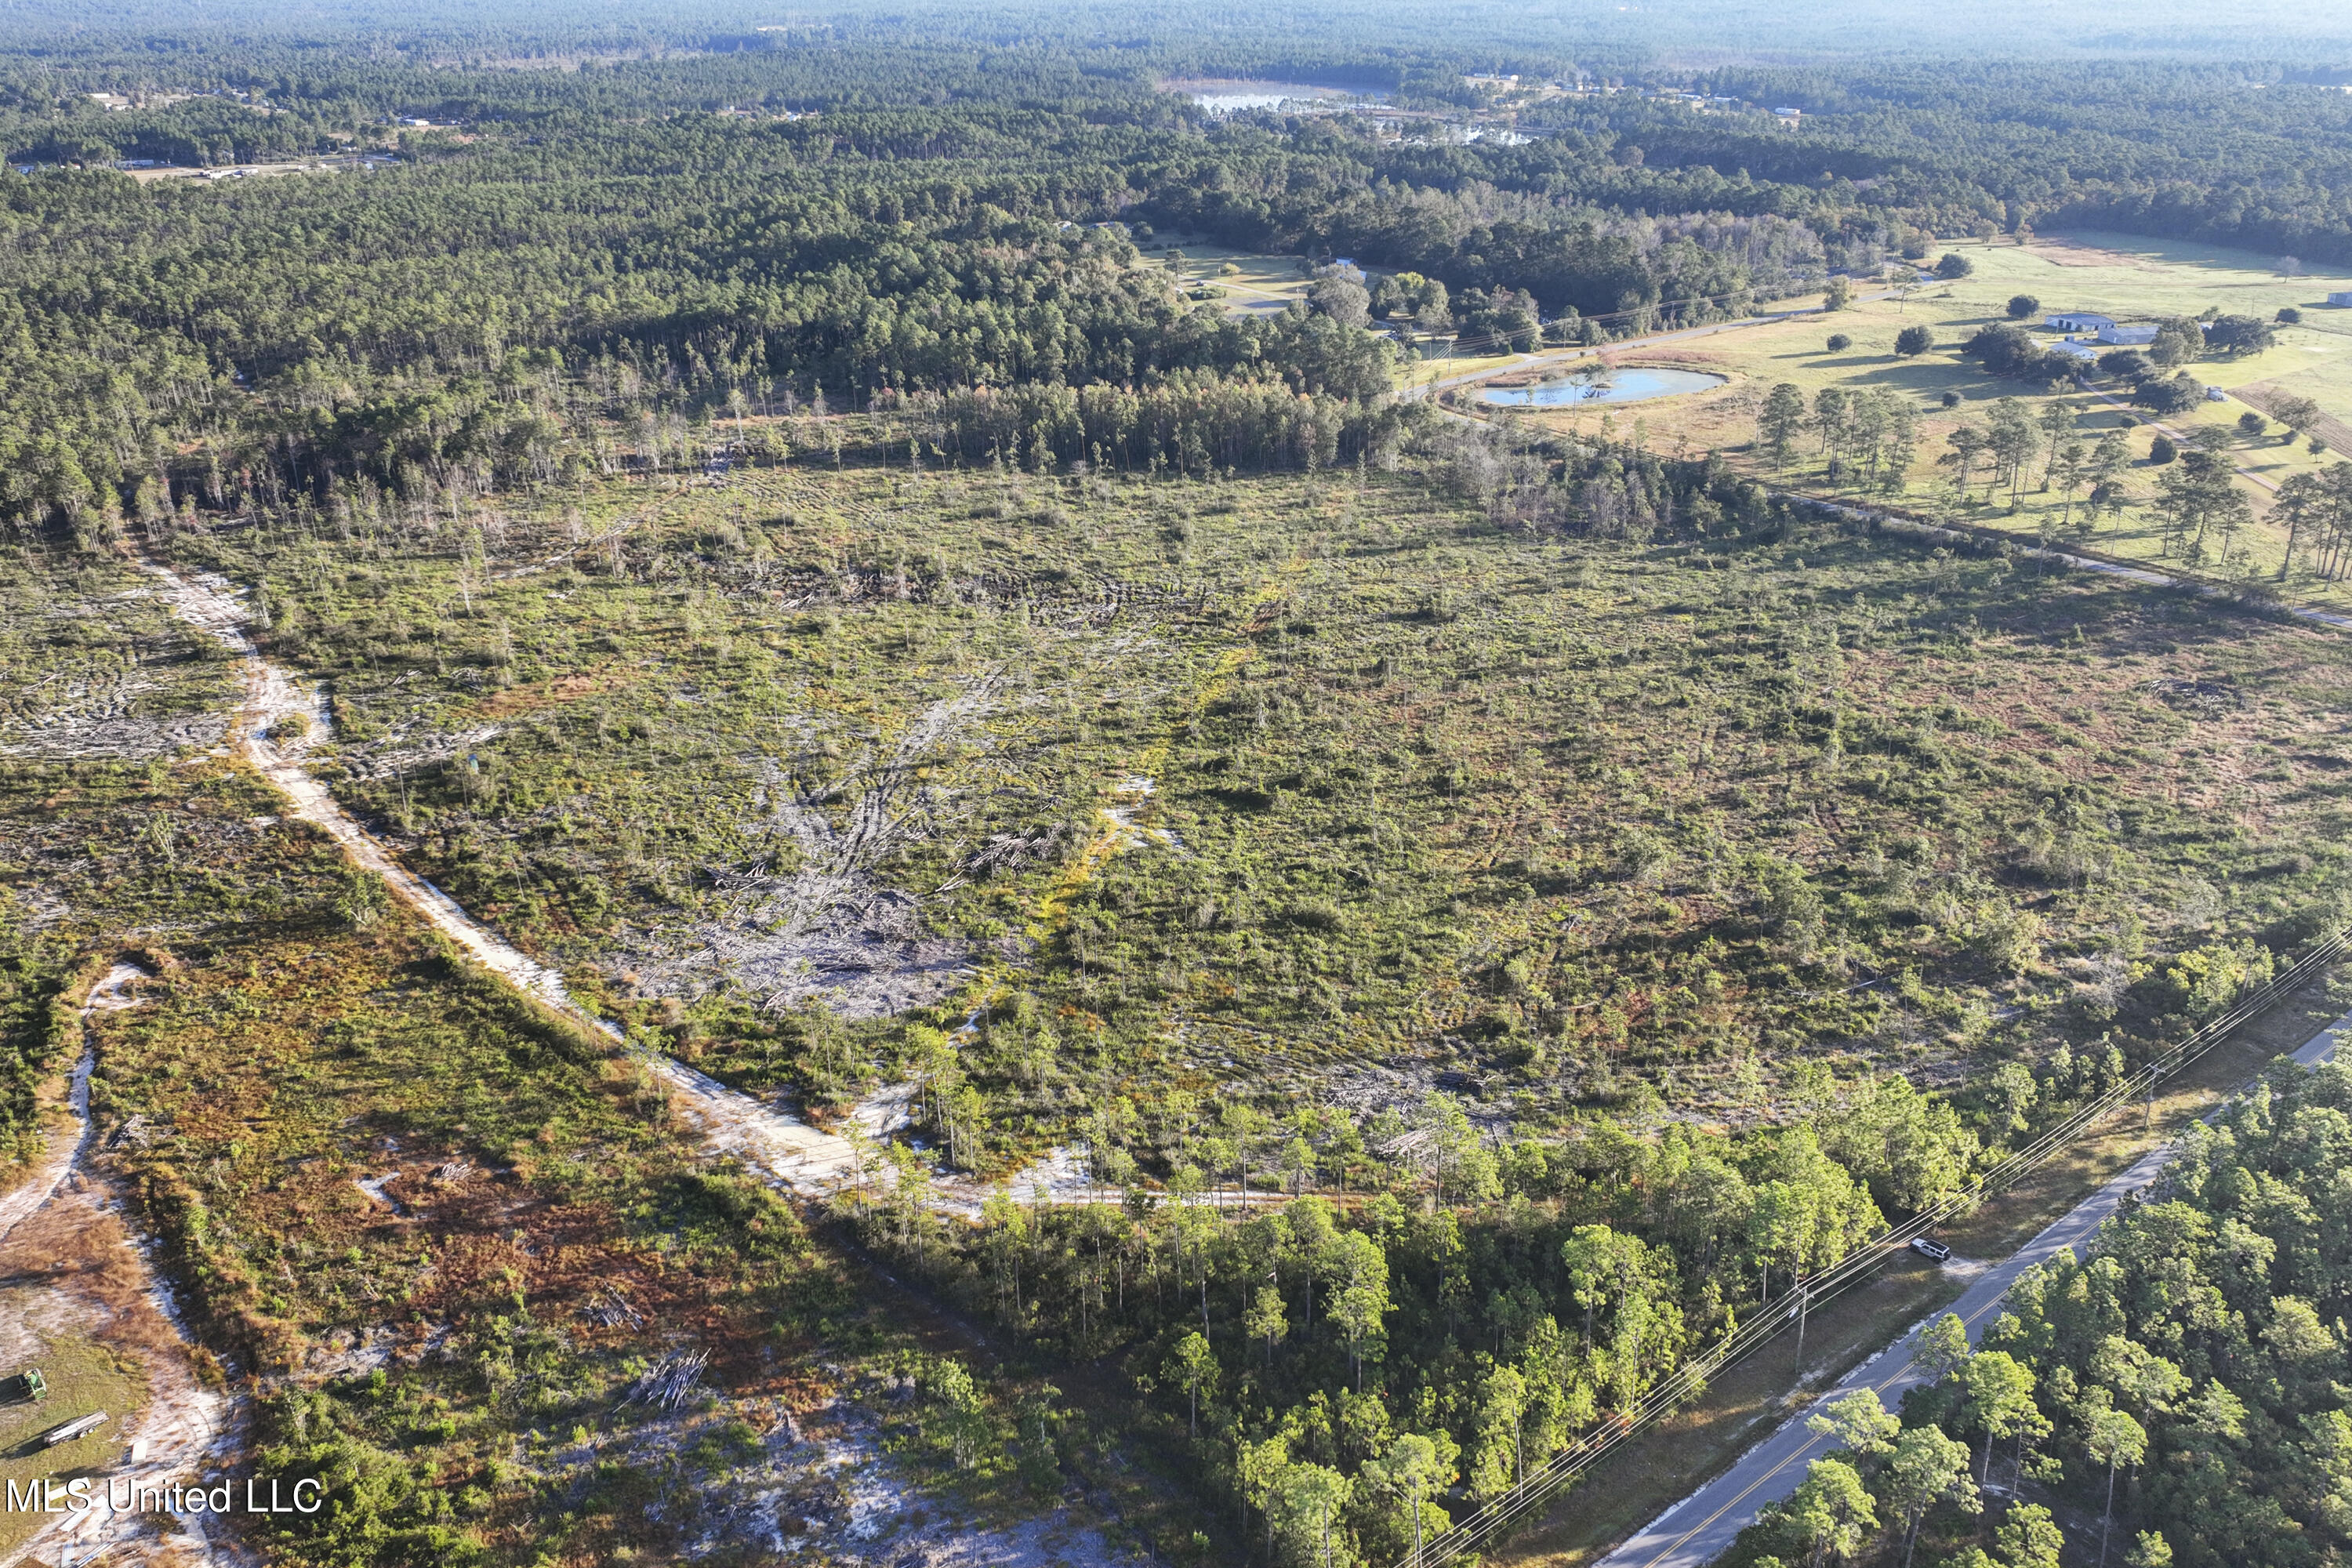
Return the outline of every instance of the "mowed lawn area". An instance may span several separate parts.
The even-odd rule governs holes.
[[[2086,443],[2141,415],[2121,405],[2129,387],[2107,384],[2054,393],[1988,375],[1957,351],[1979,326],[2004,321],[2011,296],[2031,294],[2047,310],[2089,309],[2123,319],[2197,314],[2208,308],[2271,318],[2284,305],[2303,310],[2303,323],[2279,327],[2277,346],[2255,356],[2201,359],[2188,369],[2231,396],[2164,421],[2178,433],[2210,425],[2232,430],[2229,455],[2260,515],[2267,518],[2273,487],[2290,474],[2352,454],[2352,312],[2325,306],[2327,292],[2352,287],[2352,279],[2279,276],[2270,261],[2247,254],[2095,235],[2028,244],[1953,247],[1975,264],[1971,277],[1917,288],[1906,298],[1868,300],[1836,313],[1729,331],[1681,342],[1612,350],[1603,357],[1619,364],[1672,365],[1717,372],[1730,379],[1713,393],[1646,403],[1533,413],[1525,416],[1551,427],[1610,433],[1670,454],[1719,450],[1763,473],[1769,461],[1754,448],[1757,412],[1775,384],[1792,383],[1811,400],[1825,386],[1879,390],[1905,396],[1919,415],[1916,452],[1903,505],[2034,536],[2063,521],[2063,535],[2121,555],[2156,559],[2161,548],[2155,520],[2146,513],[2162,470],[2148,460],[2152,430],[2128,431],[2134,463],[2125,476],[2126,509],[2085,529],[2083,509],[2042,484],[2039,459],[2014,511],[2004,486],[1992,504],[1958,504],[1950,493],[1947,437],[1964,422],[1983,428],[1997,399],[2015,396],[2035,418],[2052,400],[2076,409],[2076,431]],[[2318,455],[2276,428],[2252,440],[2235,434],[2239,416],[2283,394],[2310,396],[2330,418],[2315,433],[2333,449]],[[1780,482],[1831,490],[1820,453],[1803,440]],[[2284,534],[2263,521],[2249,540],[2252,570],[2275,572]],[[1895,355],[1895,335],[1912,324],[1930,328],[1936,346],[1914,359]],[[2298,596],[2352,604],[2342,586],[2298,574],[2292,587]],[[1832,332],[1851,338],[1851,345],[1834,353],[1825,344]],[[1947,392],[1959,396],[1956,408],[1941,406]]]
[[[1181,289],[1188,291],[1206,286],[1223,290],[1218,302],[1230,312],[1255,315],[1279,311],[1294,300],[1304,302],[1310,279],[1300,268],[1298,257],[1244,252],[1211,244],[1181,239],[1172,244],[1163,237],[1142,246],[1141,265],[1170,270]]]

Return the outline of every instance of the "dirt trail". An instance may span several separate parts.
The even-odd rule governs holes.
[[[87,1048],[70,1073],[68,1106],[81,1134],[73,1141],[57,1140],[30,1180],[0,1197],[0,1242],[5,1242],[19,1225],[48,1203],[63,1184],[80,1155],[88,1127],[88,1079],[94,1064],[92,1056]],[[138,1005],[127,987],[145,973],[135,964],[117,963],[93,985],[81,1010],[85,1021],[95,1012],[119,1010]]]
[[[310,773],[304,759],[332,734],[324,700],[262,657],[250,637],[240,589],[213,574],[181,574],[142,557],[137,564],[158,581],[173,612],[228,647],[243,665],[245,700],[230,739],[289,800],[293,815],[327,831],[363,868],[382,877],[396,896],[482,964],[568,1016],[616,1039],[620,1032],[574,998],[557,972],[533,960],[475,920],[447,894],[411,871],[335,801],[331,792]],[[862,1147],[883,1135],[911,1086],[887,1089],[851,1118],[862,1136],[855,1140],[809,1125],[663,1055],[646,1052],[646,1068],[673,1092],[675,1107],[719,1150],[735,1155],[803,1196],[831,1195],[858,1184]],[[793,889],[806,909],[819,912],[855,882],[866,851],[902,830],[887,810],[896,790],[869,789],[820,874],[818,889]],[[1052,1202],[1116,1202],[1124,1194],[1091,1184],[1072,1152],[1059,1149],[1011,1186],[1025,1195],[1042,1184]],[[993,687],[985,680],[925,715],[888,767],[898,771],[946,730],[990,702]],[[942,1182],[934,1191],[932,1204],[942,1213],[975,1217],[985,1191],[970,1182]],[[1172,836],[1135,824],[1138,805],[1107,809],[1111,852],[1151,834],[1180,848]],[[1153,788],[1147,776],[1122,780],[1118,794],[1142,801]],[[887,1163],[866,1154],[866,1181],[888,1181]]]
[[[141,558],[140,567],[157,579],[173,612],[234,651],[243,665],[245,700],[231,736],[257,769],[288,798],[294,816],[319,827],[342,845],[356,864],[382,877],[395,896],[488,969],[563,1014],[615,1039],[620,1032],[573,998],[558,972],[535,961],[478,922],[441,889],[411,871],[343,809],[306,767],[306,756],[331,734],[324,701],[262,657],[247,634],[248,620],[236,586],[210,574],[184,574]],[[662,1056],[647,1054],[647,1066],[676,1094],[677,1109],[717,1146],[769,1173],[791,1189],[811,1195],[825,1194],[854,1179],[858,1152],[851,1141],[804,1123]],[[307,722],[298,728],[284,722],[298,714]]]
[[[0,1270],[17,1279],[37,1274],[58,1282],[19,1285],[5,1297],[7,1318],[74,1333],[136,1353],[146,1374],[148,1399],[133,1424],[121,1433],[123,1458],[93,1479],[98,1487],[155,1489],[215,1474],[215,1464],[237,1447],[236,1412],[231,1398],[200,1384],[190,1353],[193,1342],[175,1301],[115,1194],[78,1169],[91,1142],[87,1088],[94,1057],[87,1049],[73,1071],[68,1102],[79,1130],[33,1182],[13,1193],[0,1221]],[[240,1565],[256,1561],[234,1542],[213,1539],[203,1514],[119,1512],[95,1508],[56,1517],[0,1561],[0,1568],[18,1563],[84,1563],[118,1545],[140,1561]],[[82,1016],[139,1005],[129,986],[146,974],[135,965],[118,963],[90,989]],[[178,1530],[162,1529],[167,1517]]]

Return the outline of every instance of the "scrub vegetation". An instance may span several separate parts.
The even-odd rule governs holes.
[[[117,1193],[184,1297],[204,1373],[245,1394],[258,1468],[327,1478],[330,1509],[253,1528],[259,1551],[299,1564],[908,1562],[981,1538],[1003,1557],[1336,1565],[1390,1561],[1637,1404],[1706,1342],[2062,1122],[2352,916],[2343,644],[2326,626],[1893,530],[1778,491],[1931,489],[2038,531],[2161,509],[2160,553],[2261,574],[2230,469],[2263,432],[2125,448],[2095,507],[2095,414],[2012,334],[2036,225],[2108,223],[2349,264],[2333,84],[2233,64],[1929,80],[1909,68],[1693,73],[1612,91],[1566,55],[1481,79],[1444,54],[1324,58],[1389,94],[1393,119],[1206,115],[1153,82],[1204,62],[1202,40],[997,45],[793,28],[529,73],[327,40],[0,50],[0,1154],[21,1180],[43,1153],[71,1048],[95,1051],[86,1178]],[[2214,1465],[2299,1478],[2238,1487],[2264,1524],[2335,1552],[2327,1233],[2292,1217],[2292,1166],[2335,1116],[2336,1078],[2281,1087],[2196,1147],[2174,1260],[2223,1279],[2227,1310],[2155,1305],[2110,1262],[2064,1266],[1900,1426],[1850,1409],[1848,1453],[1748,1542],[1757,1557],[1893,1555],[2042,1568],[2087,1486],[2076,1431],[2118,1472],[2127,1410],[2170,1469],[2117,1500],[2141,1568],[2204,1568]],[[1400,392],[1441,343],[1474,362],[1725,321],[1801,289],[1838,316],[1709,341],[1731,384],[1631,418],[1473,421]],[[231,722],[241,705],[393,853],[568,984],[611,1037],[469,965],[272,790]],[[852,1140],[856,1179],[817,1194],[715,1155],[666,1087],[749,1096]],[[2110,1323],[2051,1329],[2092,1277],[2167,1363],[2222,1391],[2162,1408],[2108,1375]],[[2311,449],[2262,459],[2313,571],[2341,556],[2350,496]],[[375,173],[136,184],[105,163],[308,156],[382,152]],[[264,665],[175,620],[146,565],[226,580]],[[1977,1522],[1965,1461],[1980,1440],[2052,1494]],[[75,1001],[119,957],[145,975],[82,1030]],[[1941,278],[1906,305],[1852,300],[1912,261]],[[2121,100],[2157,83],[2195,110],[2152,121]],[[2181,388],[2116,369],[2144,413]],[[2231,311],[2213,341],[2261,357]]]
[[[2333,641],[2210,604],[1872,534],[1774,506],[1728,469],[1429,428],[1389,470],[1202,481],[905,466],[913,420],[840,419],[845,466],[750,468],[677,487],[604,490],[582,517],[460,519],[432,532],[215,530],[174,547],[265,588],[274,647],[326,680],[338,739],[320,764],[429,877],[600,994],[646,1039],[739,1087],[831,1117],[890,1083],[914,1082],[915,1131],[945,1176],[1009,1183],[975,1228],[931,1212],[924,1162],[843,1200],[858,1234],[916,1277],[1083,1364],[1112,1352],[1196,1450],[1202,1482],[1247,1500],[1246,1465],[1322,1466],[1350,1487],[1340,1528],[1372,1557],[1408,1538],[1412,1514],[1375,1480],[1404,1438],[1425,1436],[1474,1496],[1498,1489],[1805,1270],[1950,1190],[2338,921]],[[847,922],[867,963],[919,970],[943,945],[968,965],[947,996],[877,1012],[873,967],[749,985],[761,956]],[[1033,1208],[1024,1172],[1051,1148],[1096,1180],[1139,1188],[1125,1210]],[[1286,1215],[1231,1225],[1173,1200],[1246,1184]],[[1527,1414],[1500,1458],[1496,1398]]]

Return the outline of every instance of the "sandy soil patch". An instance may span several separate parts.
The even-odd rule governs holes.
[[[857,1019],[886,1016],[948,996],[975,973],[966,943],[921,934],[918,900],[880,881],[873,868],[902,846],[934,835],[944,806],[940,793],[916,783],[922,761],[971,729],[993,704],[996,683],[985,676],[923,713],[897,741],[852,774],[854,784],[817,794],[800,794],[772,760],[763,760],[756,806],[767,813],[760,827],[797,862],[789,871],[730,874],[721,881],[734,896],[721,917],[660,933],[625,964],[656,990],[700,991],[722,976],[761,996],[766,1007],[781,1010],[814,998],[842,1016]],[[827,810],[853,788],[857,792],[839,826]]]
[[[69,1101],[80,1131],[63,1146],[54,1180],[31,1183],[8,1195],[14,1211],[0,1230],[0,1344],[19,1363],[56,1335],[77,1334],[135,1359],[146,1379],[147,1402],[135,1411],[111,1412],[109,1430],[120,1458],[101,1470],[100,1479],[150,1488],[209,1475],[238,1445],[238,1412],[233,1400],[202,1384],[179,1306],[131,1225],[119,1194],[79,1168],[89,1146],[87,1080],[92,1059],[87,1053],[75,1069]],[[100,1551],[121,1546],[141,1561],[243,1563],[252,1560],[234,1543],[215,1538],[203,1516],[120,1514],[97,1509],[56,1517],[11,1554],[7,1562],[86,1562]],[[130,988],[144,972],[120,963],[92,987],[83,1016],[138,1005]]]

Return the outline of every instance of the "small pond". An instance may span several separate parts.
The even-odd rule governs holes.
[[[1727,377],[1705,373],[1663,368],[1627,368],[1606,374],[1580,375],[1520,386],[1489,387],[1483,391],[1481,400],[1487,405],[1517,406],[1555,406],[1590,403],[1622,404],[1650,400],[1705,390],[1724,384]]]

